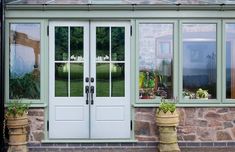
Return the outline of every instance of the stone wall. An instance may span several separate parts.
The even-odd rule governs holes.
[[[30,109],[28,113],[29,121],[29,142],[33,143],[38,142],[39,142],[44,139],[44,109],[33,108],[35,109]]]
[[[181,141],[228,141],[235,140],[235,108],[178,108],[180,115],[180,124],[178,127],[178,139]],[[134,126],[135,130],[135,136],[137,140],[142,141],[158,141],[158,135],[157,128],[155,122],[155,108],[135,108],[135,120]],[[44,109],[39,109],[35,108],[29,110],[29,120],[30,124],[29,126],[30,130],[29,135],[29,141],[33,143],[39,142],[44,139]]]
[[[178,108],[180,115],[180,124],[178,128],[178,139],[181,141],[228,141],[235,140],[235,108]],[[155,108],[136,108],[135,113],[135,134],[137,139],[143,141],[151,141],[158,140],[158,135],[156,126],[155,121]]]

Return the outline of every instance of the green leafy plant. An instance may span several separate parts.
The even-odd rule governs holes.
[[[176,110],[176,103],[174,102],[167,101],[166,99],[162,98],[161,101],[159,108],[159,112],[162,111],[165,113],[169,111],[172,113]]]
[[[209,93],[208,92],[207,90],[204,90],[200,88],[196,91],[196,98],[200,98],[198,99],[203,98],[208,98]]]
[[[10,102],[7,108],[6,115],[7,116],[11,116],[15,117],[18,116],[22,116],[25,112],[26,114],[29,108],[30,103],[23,103],[19,100],[15,100],[11,102]]]

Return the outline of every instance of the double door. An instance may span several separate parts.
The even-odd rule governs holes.
[[[87,21],[79,22],[75,21],[71,22],[64,22],[54,21],[49,23],[49,138],[54,139],[100,139],[130,138],[130,62],[130,27],[129,22],[109,22]]]

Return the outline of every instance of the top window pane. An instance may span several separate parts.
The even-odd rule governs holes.
[[[173,94],[173,36],[173,24],[140,24],[139,27],[139,99],[154,99],[158,97],[156,96],[168,98],[172,98]]]
[[[55,60],[58,61],[68,61],[68,27],[55,27]]]
[[[226,24],[225,28],[226,34],[226,98],[233,99],[235,99],[235,57],[234,59],[235,55],[235,23],[231,24]]]
[[[40,24],[10,24],[10,56],[9,85],[9,98],[12,99],[22,98],[31,99],[40,99]]]
[[[216,24],[182,24],[183,38],[183,93],[183,97],[193,99],[216,99],[216,79],[217,81],[216,70],[217,63],[216,58],[216,46],[217,42],[216,37]]]

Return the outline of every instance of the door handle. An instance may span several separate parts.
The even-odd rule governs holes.
[[[86,103],[88,106],[88,102],[89,90],[89,86],[87,86],[85,87],[86,97]]]
[[[91,86],[91,91],[90,89],[91,93],[91,103],[93,106],[94,102],[93,98],[94,90],[94,86]]]

